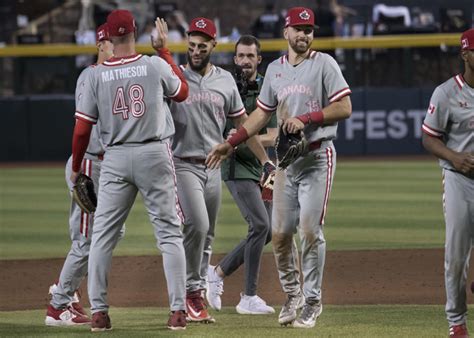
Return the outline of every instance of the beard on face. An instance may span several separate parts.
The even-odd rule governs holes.
[[[242,71],[245,75],[248,78],[252,76],[254,72],[254,69],[252,65],[245,64],[247,65],[241,65],[242,69]]]
[[[193,71],[199,72],[201,71],[209,64],[210,60],[210,53],[203,57],[199,63],[195,64],[193,62],[191,54],[188,51],[187,56],[187,60],[190,67]]]
[[[294,52],[295,52],[298,54],[302,54],[306,52],[310,47],[310,44],[308,40],[298,40],[294,39],[296,40],[290,40],[290,45]],[[306,43],[305,45],[298,43],[301,41],[307,42]]]

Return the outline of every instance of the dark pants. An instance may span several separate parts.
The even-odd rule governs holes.
[[[245,294],[249,296],[256,295],[261,256],[265,245],[271,241],[271,205],[266,206],[261,197],[261,191],[258,183],[252,180],[234,180],[225,182],[240,210],[242,215],[248,224],[248,232],[247,237],[240,242],[234,249],[223,258],[219,264],[225,275],[229,276],[243,264],[245,264]]]

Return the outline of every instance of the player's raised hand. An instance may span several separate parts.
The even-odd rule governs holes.
[[[166,21],[162,18],[157,17],[155,21],[155,25],[156,31],[153,32],[151,36],[151,40],[152,46],[155,50],[157,50],[161,48],[165,48],[166,46],[168,35],[168,27]]]
[[[222,161],[228,157],[229,157],[232,152],[233,152],[233,148],[228,142],[224,142],[213,147],[211,151],[208,155],[205,162],[206,166],[211,169],[215,169],[220,167]]]

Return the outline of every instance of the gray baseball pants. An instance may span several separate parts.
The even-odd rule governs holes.
[[[69,230],[72,243],[70,251],[68,253],[62,268],[56,290],[52,293],[51,305],[57,309],[64,307],[73,300],[74,294],[80,285],[87,273],[87,269],[93,224],[93,214],[89,215],[81,210],[71,197],[71,203],[69,217]],[[82,164],[82,172],[93,179],[96,195],[98,192],[101,163],[97,156],[86,154]],[[72,169],[72,155],[68,160],[65,169],[65,179],[70,192],[73,186],[70,180]],[[125,229],[125,223],[121,230],[120,238],[124,237]]]
[[[239,244],[218,263],[226,276],[230,275],[243,264],[245,264],[245,295],[250,296],[256,295],[258,282],[261,258],[264,246],[271,240],[270,221],[270,216],[261,196],[261,190],[257,182],[250,180],[229,180],[225,182],[235,201],[241,213],[248,225],[248,233],[246,238],[242,240]]]
[[[127,217],[139,191],[141,194],[151,222],[153,226],[158,248],[162,254],[164,270],[166,279],[170,306],[171,311],[185,310],[185,257],[182,237],[180,211],[177,196],[175,174],[171,150],[167,142],[158,141],[144,144],[125,144],[107,148],[101,172],[97,207],[91,245],[88,272],[88,283],[91,312],[108,311],[107,297],[108,273],[110,269],[113,250],[117,243],[121,226]]]
[[[186,288],[187,292],[191,292],[199,290],[206,289],[207,270],[209,265],[212,249],[211,245],[214,238],[214,231],[221,200],[221,186],[220,169],[208,169],[203,163],[192,163],[175,157],[176,172],[178,187],[178,193],[179,199],[184,215],[184,225],[183,229],[184,241],[184,246],[186,254],[186,265],[187,277]]]
[[[443,195],[446,230],[445,257],[445,284],[447,299],[445,310],[448,321],[450,325],[458,325],[466,323],[467,309],[467,303],[466,286],[470,256],[474,241],[474,179],[470,179],[458,173],[443,169],[444,195]]]
[[[298,230],[301,242],[301,264],[304,283],[303,292],[306,299],[315,300],[320,300],[322,296],[321,289],[325,259],[326,243],[323,232],[324,220],[336,166],[336,155],[334,147],[331,141],[325,141],[320,149],[312,151],[307,155],[297,160],[284,171],[278,170],[275,179],[273,198],[272,231],[272,241],[280,282],[284,292],[290,295],[297,295],[301,289],[298,267],[298,253],[294,244],[293,234]]]

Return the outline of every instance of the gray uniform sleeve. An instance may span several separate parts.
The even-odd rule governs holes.
[[[276,111],[278,103],[276,92],[272,90],[271,83],[271,79],[273,78],[272,73],[273,73],[272,69],[274,68],[270,65],[267,70],[267,72],[264,78],[261,90],[259,95],[257,99],[257,106],[266,112],[269,113]]]
[[[97,99],[96,94],[94,91],[94,82],[95,68],[90,68],[86,75],[79,77],[78,82],[76,89],[76,102],[75,117],[88,123],[95,124],[97,123],[98,117]],[[79,79],[81,81],[79,84]]]
[[[82,71],[79,76],[76,83],[75,94],[75,100],[76,106],[79,99],[82,95],[82,91],[84,86],[85,86],[85,82],[89,73],[92,69],[92,66],[89,66]]]
[[[324,71],[323,76],[323,81],[328,97],[330,103],[335,102],[339,100],[343,97],[351,93],[348,85],[343,76],[339,66],[335,60],[330,56],[326,54],[324,59],[325,63]]]
[[[231,89],[231,94],[229,102],[228,117],[233,118],[238,117],[244,114],[246,111],[242,100],[236,84],[234,79],[230,76],[230,83],[232,84]]]
[[[181,86],[181,81],[177,75],[174,72],[169,64],[161,58],[157,56],[152,56],[151,59],[152,63],[156,68],[161,77],[161,83],[163,87],[163,91],[165,96],[171,98],[175,96],[179,93]]]
[[[422,128],[425,133],[431,136],[436,137],[442,137],[445,133],[448,122],[449,117],[448,110],[446,105],[449,101],[447,94],[440,86],[435,89],[432,95],[430,102],[423,124]]]

